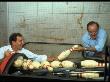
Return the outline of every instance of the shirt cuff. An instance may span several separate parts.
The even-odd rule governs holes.
[[[36,56],[35,61],[42,62],[47,60],[47,55],[37,55],[37,58]]]
[[[44,61],[48,60],[47,59],[47,55],[42,55],[41,58],[41,62]]]
[[[102,51],[102,50],[99,46],[95,46],[97,52],[98,51]]]

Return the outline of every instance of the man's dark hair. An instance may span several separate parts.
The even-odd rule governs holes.
[[[87,24],[87,29],[88,31],[88,27],[91,25],[96,24],[98,29],[99,29],[99,24],[97,22],[93,21],[92,21]]]
[[[9,42],[12,46],[12,41],[16,41],[17,40],[17,36],[23,37],[22,36],[22,34],[18,33],[12,33],[9,38]]]

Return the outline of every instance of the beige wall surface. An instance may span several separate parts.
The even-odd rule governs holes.
[[[80,44],[81,42],[81,38],[82,34],[86,31],[86,26],[89,21],[95,21],[99,22],[100,26],[104,28],[107,32],[109,35],[110,29],[110,2],[4,2],[0,2],[0,46],[5,45],[3,44],[8,44],[8,38],[11,33],[15,32],[19,32],[23,34],[26,42],[31,41],[31,42],[40,41],[46,42],[61,43],[67,43]],[[46,48],[48,49],[47,51],[51,50],[52,48]],[[42,48],[42,46],[37,46],[38,48]],[[108,43],[110,43],[110,39],[108,39]],[[70,48],[72,46],[71,44]],[[57,47],[56,47],[57,49],[59,48]],[[49,45],[47,46],[49,47]]]

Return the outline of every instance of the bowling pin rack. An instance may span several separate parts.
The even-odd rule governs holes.
[[[106,53],[105,60],[104,64],[105,62],[104,73],[104,81],[108,80],[109,79],[110,81],[110,45],[108,45],[106,46],[106,50],[105,54]],[[24,44],[24,48],[27,44],[50,44],[63,45],[77,45],[73,43],[58,43],[44,42],[27,42]],[[82,52],[82,55],[85,59],[86,57],[84,56],[84,52]],[[107,68],[107,63],[109,63],[109,68]],[[109,61],[107,61],[107,57],[109,57]],[[81,46],[83,45],[80,44],[76,44]],[[101,60],[99,59],[95,58],[97,59],[94,60]]]

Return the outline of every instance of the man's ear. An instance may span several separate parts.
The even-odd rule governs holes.
[[[12,41],[12,44],[15,44],[15,41]]]

